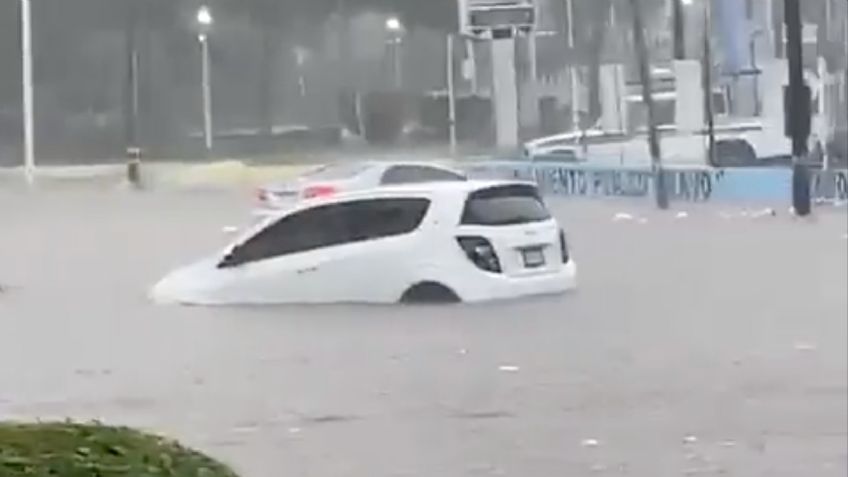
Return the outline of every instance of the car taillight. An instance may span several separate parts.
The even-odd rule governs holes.
[[[303,193],[303,198],[308,199],[329,196],[334,195],[337,191],[336,187],[325,185],[317,185],[315,186],[311,186],[306,188]]]
[[[473,263],[480,269],[494,273],[501,273],[502,270],[500,262],[496,252],[490,241],[482,237],[458,237],[457,241],[467,257]]]
[[[570,260],[567,243],[565,234],[562,228],[559,232],[559,236],[560,248],[562,258],[562,262],[567,264]]]
[[[260,189],[256,189],[255,194],[256,200],[261,204],[267,204],[269,200],[269,194],[265,189],[259,188]]]

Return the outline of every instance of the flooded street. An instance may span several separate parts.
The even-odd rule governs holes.
[[[776,217],[741,217],[738,208],[719,205],[678,205],[688,218],[621,201],[552,201],[552,207],[565,227],[580,269],[580,290],[569,295],[479,306],[439,307],[384,307],[166,308],[147,303],[147,288],[172,268],[208,253],[226,240],[221,228],[245,221],[249,194],[64,190],[0,193],[0,419],[95,419],[161,431],[228,461],[246,477],[316,476],[423,477],[498,476],[532,477],[602,475],[653,477],[681,475],[795,476],[844,476],[848,470],[846,431],[848,388],[848,250],[846,209],[820,210],[814,222],[792,220],[782,209]]]

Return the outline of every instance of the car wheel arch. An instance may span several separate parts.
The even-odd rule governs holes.
[[[405,304],[434,303],[439,304],[463,302],[458,293],[450,286],[438,280],[422,280],[408,286],[401,296],[399,302]]]

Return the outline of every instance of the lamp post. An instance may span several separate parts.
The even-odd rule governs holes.
[[[24,171],[26,180],[31,185],[34,181],[35,171],[34,148],[33,72],[32,57],[31,7],[30,0],[21,0],[21,6],[22,74],[22,97],[24,144]]]
[[[207,152],[211,152],[213,145],[212,116],[211,93],[210,65],[209,44],[209,36],[214,20],[208,7],[203,6],[198,9],[196,17],[198,32],[198,40],[200,44],[202,57],[201,74],[203,121],[204,144]]]
[[[456,157],[457,147],[457,125],[455,83],[454,54],[455,36],[448,33],[447,38],[446,65],[447,87],[448,115],[449,139],[450,151],[452,157]]]
[[[126,58],[126,71],[124,91],[124,120],[127,166],[127,181],[135,187],[141,187],[141,159],[142,153],[138,134],[140,105],[139,90],[139,62],[138,37],[139,17],[138,2],[131,0],[125,0],[126,14],[125,38]]]
[[[572,64],[569,70],[570,74],[572,130],[577,131],[581,129],[580,112],[580,97],[578,77],[578,72],[576,64]],[[571,52],[573,58],[575,51],[576,38],[575,31],[575,19],[574,0],[567,0],[566,8],[568,37],[567,38],[567,44]]]
[[[390,45],[392,56],[392,66],[395,89],[402,89],[403,81],[402,63],[401,52],[401,47],[403,39],[404,27],[399,18],[395,17],[391,17],[386,20],[385,25],[386,30],[389,36],[388,44]]]

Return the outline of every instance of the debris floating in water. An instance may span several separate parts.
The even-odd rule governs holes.
[[[631,214],[621,212],[616,214],[613,218],[613,221],[616,222],[632,221],[636,218]]]
[[[757,219],[755,218],[772,217],[777,217],[777,211],[771,208],[767,208],[756,212],[751,213],[751,217]]]
[[[683,442],[686,444],[694,444],[698,442],[698,438],[696,436],[692,435],[687,435],[689,436],[684,437]]]
[[[794,344],[794,349],[799,352],[813,352],[818,349],[816,345],[812,343],[799,342]]]
[[[509,365],[499,366],[499,370],[503,372],[515,373],[520,371],[520,367],[516,366]]]
[[[590,438],[586,438],[588,439],[584,439],[580,442],[582,447],[590,448],[594,448],[600,446],[600,441],[596,439]]]
[[[223,233],[228,234],[230,234],[235,233],[239,231],[239,228],[235,226],[226,226],[222,228]]]
[[[689,217],[689,213],[684,211],[680,211],[682,212],[678,212],[675,217],[677,219],[685,219]]]

